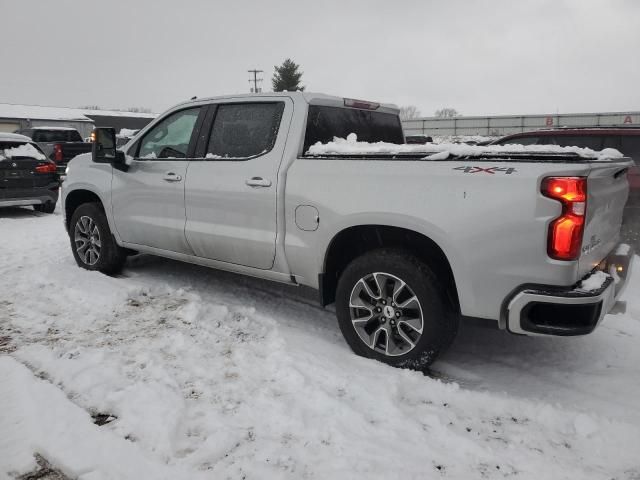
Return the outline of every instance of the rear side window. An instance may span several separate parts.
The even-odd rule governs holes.
[[[214,159],[221,158],[246,159],[266,153],[272,149],[277,136],[284,107],[284,102],[256,103],[222,104],[218,106],[207,148],[206,158]]]
[[[45,130],[35,129],[33,131],[32,139],[37,142],[44,143],[67,142],[82,142],[82,139],[80,135],[76,130],[58,129]]]
[[[566,147],[567,146],[574,146],[584,148],[589,148],[593,150],[602,150],[603,146],[603,137],[600,135],[557,135],[555,138],[555,143],[560,146]]]
[[[345,138],[352,133],[356,133],[358,141],[371,142],[385,142],[399,144],[405,143],[399,117],[397,114],[348,108],[311,105],[309,107],[303,153],[308,151],[309,147],[317,142],[326,143],[331,141],[336,137]]]
[[[17,142],[0,142],[0,161],[7,159],[23,157],[24,158],[31,158],[39,160],[45,160],[46,157],[40,148],[35,143]]]

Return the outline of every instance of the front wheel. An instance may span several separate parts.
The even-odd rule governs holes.
[[[431,364],[449,345],[457,332],[458,316],[451,305],[445,290],[429,266],[413,256],[402,251],[381,249],[363,255],[349,264],[339,279],[336,294],[336,311],[340,328],[347,342],[355,353],[364,357],[373,358],[393,366],[421,370]]]
[[[73,255],[78,265],[88,270],[96,270],[109,275],[120,271],[126,259],[125,250],[117,245],[110,230],[106,216],[97,203],[87,203],[78,207],[72,215],[69,228],[69,233]]]

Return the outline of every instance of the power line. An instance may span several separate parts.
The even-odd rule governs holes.
[[[253,75],[253,79],[249,79],[250,84],[252,81],[254,85],[250,92],[254,93],[258,93],[262,91],[258,87],[258,82],[262,82],[264,80],[261,78],[257,78],[257,74],[259,73],[263,73],[263,71],[261,70],[254,69],[252,70],[248,70],[248,73],[252,73]]]

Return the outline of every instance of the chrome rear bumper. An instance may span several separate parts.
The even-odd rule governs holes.
[[[611,312],[616,302],[626,286],[627,280],[630,276],[634,252],[629,245],[619,244],[605,260],[588,276],[572,288],[563,288],[548,286],[536,286],[526,287],[516,293],[508,303],[506,310],[506,327],[511,333],[530,335],[555,335],[564,336],[588,334],[595,329],[607,313]],[[623,305],[618,305],[616,314],[624,310]],[[592,288],[586,289],[591,283],[596,283]]]

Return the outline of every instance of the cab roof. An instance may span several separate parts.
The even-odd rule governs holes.
[[[272,92],[241,94],[235,94],[198,98],[183,102],[170,109],[172,109],[178,106],[183,107],[191,104],[196,105],[214,101],[232,99],[261,98],[286,97],[291,98],[295,101],[303,101],[311,105],[321,105],[341,107],[345,107],[345,100],[354,100],[350,98],[334,96],[321,93],[293,91],[294,92]],[[365,100],[357,100],[358,102],[374,104],[379,106],[374,110],[398,113],[399,109],[396,105],[387,103],[382,103]]]

